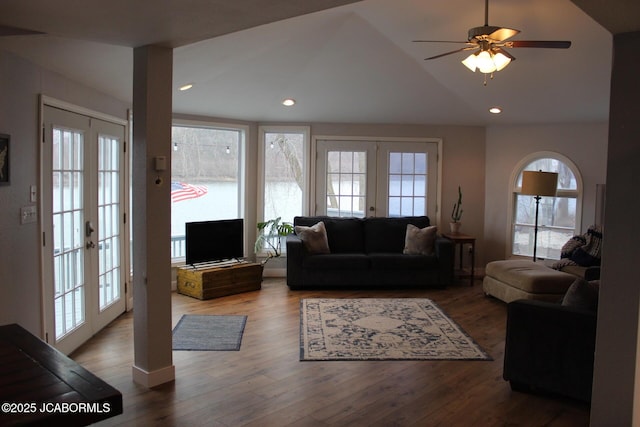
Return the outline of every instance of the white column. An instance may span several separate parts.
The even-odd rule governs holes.
[[[603,231],[603,256],[599,304],[594,377],[591,412],[591,426],[633,426],[640,425],[637,412],[639,374],[638,365],[638,348],[640,305],[640,282],[638,275],[640,229],[638,222],[640,211],[638,162],[640,158],[640,144],[638,139],[640,134],[640,102],[640,85],[637,80],[640,73],[640,63],[637,58],[640,53],[640,32],[614,35],[614,57],[612,73],[606,189],[605,220]]]
[[[133,177],[132,182],[133,204],[132,208],[133,226],[134,359],[133,381],[147,387],[152,387],[175,379],[175,369],[172,363],[171,282],[170,230],[171,210],[170,201],[171,157],[172,82],[173,49],[156,46],[134,48],[133,120]],[[164,157],[164,171],[161,163]]]

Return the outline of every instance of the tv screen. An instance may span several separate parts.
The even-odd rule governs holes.
[[[190,222],[185,224],[186,252],[186,264],[190,265],[198,263],[219,261],[244,257],[243,241],[243,219],[230,219],[228,220],[216,220],[210,221]]]

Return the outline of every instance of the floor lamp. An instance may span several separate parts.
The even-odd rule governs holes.
[[[538,223],[539,203],[542,196],[556,196],[558,174],[553,172],[531,171],[523,171],[521,195],[533,195],[536,202],[534,234],[533,261],[536,262],[537,241],[538,229]]]

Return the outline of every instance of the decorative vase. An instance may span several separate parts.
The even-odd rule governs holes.
[[[461,222],[450,222],[450,229],[451,233],[456,234],[460,233],[460,231],[462,224]]]

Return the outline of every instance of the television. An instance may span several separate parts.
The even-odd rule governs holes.
[[[244,257],[243,223],[243,219],[228,219],[224,220],[217,220],[193,222],[189,222],[185,224],[186,265],[191,265],[199,263],[212,262],[234,259],[240,259]]]

